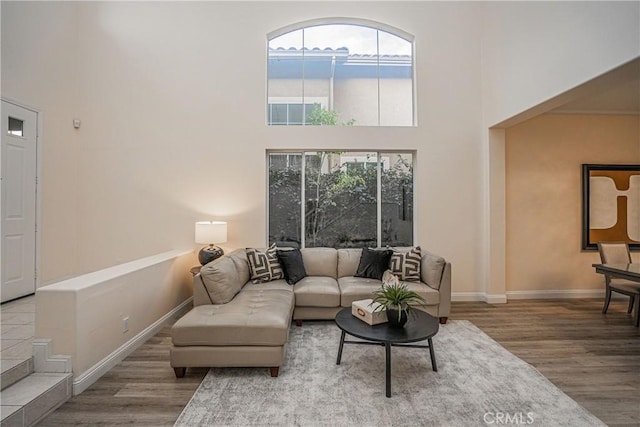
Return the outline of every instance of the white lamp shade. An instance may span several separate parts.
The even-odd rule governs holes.
[[[227,241],[227,223],[222,221],[203,221],[195,223],[195,243],[207,244],[222,243]]]

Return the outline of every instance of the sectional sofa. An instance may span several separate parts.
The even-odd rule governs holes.
[[[284,359],[285,348],[292,319],[301,327],[303,320],[333,319],[342,308],[351,306],[353,301],[371,298],[372,292],[380,288],[381,280],[355,276],[363,249],[306,248],[301,250],[306,276],[292,286],[283,279],[254,284],[250,280],[250,268],[245,249],[239,249],[204,266],[193,280],[194,291],[193,309],[175,323],[172,329],[172,345],[170,351],[170,362],[177,377],[184,377],[187,367],[270,367],[271,376],[277,376]],[[404,282],[412,290],[417,291],[427,302],[417,307],[440,319],[440,323],[446,323],[450,311],[451,291],[451,264],[441,257],[422,250],[420,260],[420,281]],[[407,251],[412,248],[398,248],[397,251]]]

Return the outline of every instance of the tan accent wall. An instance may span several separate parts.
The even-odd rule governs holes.
[[[591,264],[600,261],[596,251],[581,251],[581,163],[605,164],[624,163],[640,163],[640,115],[574,115],[546,114],[506,129],[506,238],[507,242],[506,271],[507,291],[564,290],[601,289],[602,277],[594,272]],[[633,253],[634,261],[640,260],[639,253]]]

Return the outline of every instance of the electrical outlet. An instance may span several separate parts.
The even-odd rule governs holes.
[[[129,316],[127,316],[122,319],[122,325],[123,333],[125,333],[129,331]]]

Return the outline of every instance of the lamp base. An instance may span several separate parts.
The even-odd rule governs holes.
[[[224,255],[224,251],[220,247],[212,245],[204,247],[200,250],[198,255],[199,261],[203,266],[216,259]]]

